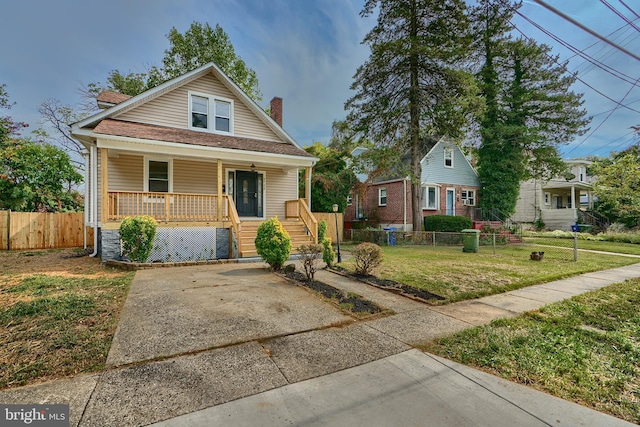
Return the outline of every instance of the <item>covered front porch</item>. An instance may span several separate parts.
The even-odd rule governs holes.
[[[591,185],[584,182],[569,182],[551,181],[542,187],[543,193],[543,202],[540,209],[540,218],[545,223],[545,227],[549,229],[557,229],[567,231],[571,231],[571,225],[578,223],[580,209],[593,209],[593,199],[591,191]]]
[[[171,239],[191,240],[194,233],[212,234],[208,227],[217,231],[218,247],[217,257],[230,258],[256,256],[254,243],[257,226],[263,221],[274,216],[280,218],[292,235],[309,242],[317,242],[317,222],[309,208],[310,191],[300,198],[298,194],[299,177],[307,180],[311,175],[311,166],[287,164],[280,159],[257,156],[233,156],[236,158],[212,158],[174,153],[158,153],[151,155],[143,151],[126,150],[121,148],[99,147],[96,153],[96,168],[89,162],[89,172],[97,175],[97,188],[88,188],[89,214],[98,217],[103,237],[102,248],[109,246],[105,239],[117,232],[122,219],[130,216],[147,215],[155,218],[162,233],[173,232]],[[224,246],[219,245],[221,238],[229,241]],[[92,204],[91,192],[99,197]],[[221,255],[220,246],[227,252]]]

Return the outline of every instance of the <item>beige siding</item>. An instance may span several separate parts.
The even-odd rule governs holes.
[[[108,158],[108,191],[143,191],[144,187],[144,181],[143,156],[123,155],[122,154],[117,157]]]
[[[276,216],[282,220],[285,219],[285,201],[298,199],[297,178],[297,170],[292,170],[288,172],[273,170],[269,170],[266,174],[266,217],[269,218]]]
[[[127,112],[114,118],[124,120],[185,129],[189,128],[188,105],[188,92],[192,91],[210,95],[215,95],[234,100],[234,136],[275,141],[280,141],[273,131],[259,119],[212,74],[208,74]]]
[[[541,208],[540,204],[541,202],[540,197],[541,187],[539,181],[537,184],[535,180],[529,180],[522,183],[520,187],[520,192],[512,219],[519,222],[533,222],[536,218],[536,208]]]
[[[208,162],[204,162],[176,159],[173,163],[173,191],[177,193],[216,194],[217,186],[217,167],[216,163]]]

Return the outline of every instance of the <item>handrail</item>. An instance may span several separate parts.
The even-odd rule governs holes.
[[[198,222],[223,221],[223,212],[217,212],[217,195],[213,194],[172,193],[158,192],[109,191],[108,191],[106,201],[107,220],[118,221],[128,216],[147,215],[152,217],[159,221]]]
[[[242,254],[242,240],[240,235],[241,229],[241,222],[238,215],[235,205],[231,196],[228,195],[224,197],[227,199],[227,209],[229,221],[230,221],[235,232],[238,249],[238,254]]]
[[[309,231],[314,242],[316,245],[318,242],[318,223],[316,219],[311,212],[306,203],[305,199],[298,199],[299,207],[299,216]]]

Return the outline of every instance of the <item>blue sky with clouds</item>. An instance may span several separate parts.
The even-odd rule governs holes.
[[[159,65],[168,42],[165,36],[172,26],[184,33],[192,21],[219,23],[229,35],[236,51],[258,75],[265,106],[274,95],[284,98],[284,128],[302,145],[329,140],[332,120],[345,118],[344,103],[351,95],[349,88],[356,69],[368,58],[368,48],[359,43],[375,23],[373,18],[360,18],[363,0],[109,0],[22,0],[1,3],[0,14],[5,18],[0,28],[0,83],[6,83],[10,97],[16,104],[10,112],[14,119],[28,122],[35,129],[40,119],[37,108],[46,98],[55,98],[73,106],[80,100],[77,91],[79,84],[105,80],[110,70],[117,69],[124,73],[144,71],[146,65]],[[585,106],[589,115],[594,116],[591,129],[599,128],[588,138],[590,132],[563,149],[567,156],[603,155],[624,149],[636,140],[629,127],[640,123],[640,114],[620,107],[604,121],[616,104],[581,83],[577,83],[573,90],[585,93]],[[586,52],[635,80],[640,78],[640,62],[612,48],[531,1],[525,1],[520,11],[525,15],[579,49],[595,44]],[[513,22],[528,36],[551,45],[562,60],[570,59],[569,71],[578,71],[585,82],[618,102],[626,95],[623,104],[640,111],[640,89],[589,65],[579,58],[571,58],[572,53],[517,16]],[[546,0],[552,5],[602,35],[608,35],[626,23],[598,0]],[[640,52],[640,32],[628,26],[610,37],[633,52]],[[618,0],[609,0],[610,4],[631,19],[637,17]],[[640,15],[640,8],[636,0],[625,0],[624,4],[629,5]]]

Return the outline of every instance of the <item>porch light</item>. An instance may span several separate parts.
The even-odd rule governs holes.
[[[251,171],[254,172],[255,172],[256,167],[254,163],[252,163],[250,167]]]
[[[333,204],[332,207],[333,212],[334,212],[336,228],[337,246],[337,258],[339,264],[341,261],[340,242],[339,237],[338,220],[337,216],[338,208],[339,208],[338,204]]]

